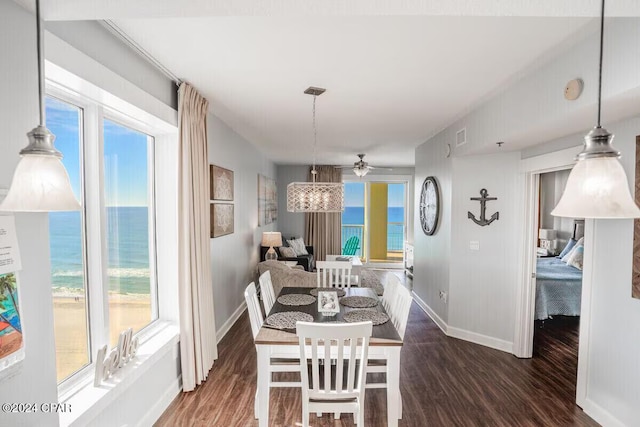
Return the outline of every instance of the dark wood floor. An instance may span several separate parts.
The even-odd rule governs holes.
[[[399,426],[598,426],[575,405],[576,355],[570,340],[577,339],[577,327],[547,323],[543,329],[536,329],[536,353],[533,359],[521,360],[509,354],[445,336],[414,302],[411,311],[401,360],[401,391],[405,409]],[[195,391],[179,395],[157,422],[157,426],[258,426],[253,416],[253,404],[256,381],[256,355],[246,312],[219,344],[219,357],[206,382]],[[270,404],[270,426],[299,426],[301,419],[300,391],[293,389],[272,389]],[[367,391],[365,426],[381,427],[386,425],[386,391],[372,389]],[[311,426],[354,426],[352,416],[343,414],[339,422],[326,415],[320,419],[311,414]]]

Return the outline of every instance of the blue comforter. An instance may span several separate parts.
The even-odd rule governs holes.
[[[536,300],[535,317],[537,320],[546,319],[554,315],[576,316],[580,315],[582,279],[582,271],[566,264],[559,259],[555,258],[538,258],[536,272]]]

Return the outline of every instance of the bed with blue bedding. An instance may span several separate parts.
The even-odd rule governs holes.
[[[574,316],[580,316],[582,279],[582,271],[561,261],[559,258],[553,257],[549,258],[538,258],[536,270],[536,293],[535,316],[535,320],[543,320],[555,315]]]

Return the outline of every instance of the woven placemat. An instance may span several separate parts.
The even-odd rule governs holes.
[[[351,323],[357,322],[372,321],[373,325],[380,325],[385,323],[390,320],[387,314],[381,312],[370,310],[354,310],[347,313],[343,316],[344,321]]]
[[[295,329],[297,321],[313,322],[314,318],[309,314],[301,312],[295,311],[289,312],[281,312],[273,314],[266,318],[265,323],[273,327],[284,329]]]
[[[287,294],[281,296],[277,298],[277,302],[283,305],[292,306],[299,306],[308,305],[316,302],[316,298],[313,296],[305,294]]]
[[[374,307],[378,305],[378,299],[374,298],[362,296],[348,296],[340,299],[340,304],[347,307],[356,308],[367,308]]]
[[[337,292],[337,297],[342,297],[346,295],[346,293],[344,290],[337,288],[313,288],[310,290],[310,294],[314,296],[318,296],[318,292],[321,291],[326,291]]]

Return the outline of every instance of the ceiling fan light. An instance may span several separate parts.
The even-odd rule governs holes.
[[[367,168],[354,167],[353,170],[354,173],[359,177],[364,177],[369,171],[369,169]]]
[[[633,200],[630,193],[627,178],[622,166],[616,157],[596,157],[579,160],[570,173],[565,190],[559,202],[550,214],[554,216],[577,218],[613,219],[620,218],[640,218],[640,210]]]

